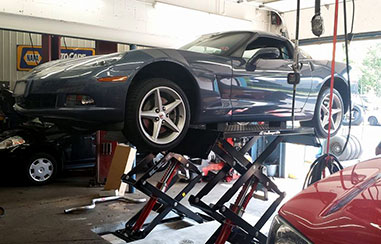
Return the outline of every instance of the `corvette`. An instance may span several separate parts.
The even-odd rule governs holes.
[[[147,49],[69,60],[52,61],[38,66],[16,83],[14,90],[16,101],[15,109],[20,113],[52,122],[63,128],[78,130],[122,130],[129,141],[140,149],[165,150],[172,148],[181,142],[190,126],[242,122],[257,122],[261,121],[274,122],[291,120],[292,106],[292,85],[287,83],[287,76],[292,70],[294,47],[290,41],[280,36],[263,32],[236,31],[205,35],[179,49]],[[328,112],[330,69],[330,61],[316,61],[302,54],[300,61],[301,80],[296,89],[295,119],[305,126],[314,127],[318,137],[326,137],[328,128]],[[344,64],[336,63],[333,99],[332,133],[336,135],[348,106],[347,83]]]

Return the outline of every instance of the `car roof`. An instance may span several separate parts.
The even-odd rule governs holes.
[[[218,32],[211,33],[203,35],[204,36],[223,35],[221,36],[225,35],[238,34],[243,34],[247,33],[252,35],[256,35],[270,37],[286,40],[288,40],[288,39],[278,34],[273,33],[269,32],[253,30],[254,31],[244,30],[238,30],[236,31]]]

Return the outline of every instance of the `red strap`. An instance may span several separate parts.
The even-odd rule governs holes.
[[[337,35],[338,17],[338,13],[339,1],[337,0],[335,2],[335,13],[334,24],[333,43],[333,51],[331,67],[331,75],[330,90],[329,109],[329,119],[328,128],[327,147],[327,154],[329,153],[330,133],[331,129],[332,117],[332,106],[333,94],[334,82],[335,62],[336,45],[337,41]]]

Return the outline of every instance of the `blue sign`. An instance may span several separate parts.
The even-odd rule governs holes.
[[[17,70],[22,71],[28,71],[34,68],[41,62],[42,58],[42,46],[33,46],[35,47],[24,45],[17,45]],[[61,52],[60,59],[77,58],[88,56],[92,56],[95,55],[95,48],[79,48],[69,47],[67,48],[61,48]]]

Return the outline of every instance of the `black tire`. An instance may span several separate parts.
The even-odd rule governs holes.
[[[342,136],[335,136],[330,139],[329,152],[337,157],[338,157],[339,160],[344,160],[348,157],[350,153],[347,146],[346,150],[342,153],[342,152],[346,139]],[[325,148],[327,147],[324,147],[324,152],[323,150],[324,154],[326,150]]]
[[[191,114],[189,102],[183,90],[175,83],[169,80],[160,78],[154,78],[141,81],[131,86],[127,96],[125,125],[123,132],[127,139],[140,151],[158,152],[172,149],[182,141],[189,127]],[[151,106],[150,111],[155,110],[157,104],[153,105],[149,100],[156,99],[154,92],[155,89],[159,89],[159,97],[162,93],[162,88],[164,96],[160,100],[162,103],[163,111],[158,112],[156,111],[158,117],[153,119],[140,119],[140,110],[147,106]],[[173,96],[177,96],[177,100],[181,101],[180,105],[168,113],[165,112],[164,107],[171,103],[171,92]],[[181,125],[176,128],[180,131],[176,132],[173,129],[172,133],[167,121],[168,117],[175,125]],[[160,129],[156,138],[154,137],[156,118],[161,123],[159,127]],[[162,133],[162,129],[165,131]]]
[[[45,153],[35,153],[25,161],[23,169],[23,177],[27,184],[34,185],[42,185],[47,184],[54,180],[57,174],[58,169],[58,165],[56,159],[52,155]],[[34,170],[32,165],[32,164],[34,165]]]
[[[328,137],[328,133],[324,128],[322,125],[321,118],[321,111],[323,104],[325,97],[330,94],[330,88],[328,87],[323,87],[322,90],[319,95],[317,101],[315,108],[314,115],[313,119],[310,121],[301,122],[301,125],[307,127],[314,127],[315,129],[315,135],[320,138],[326,138]],[[337,95],[339,106],[340,104],[341,108],[340,122],[334,132],[331,127],[331,137],[334,137],[337,133],[341,127],[344,113],[344,104],[341,96],[339,92],[335,89],[333,89],[333,92],[336,97]]]
[[[378,125],[378,121],[376,117],[372,116],[371,115],[368,119],[369,124],[372,126],[377,126]]]
[[[363,150],[360,140],[354,135],[351,135],[351,136],[353,139],[355,143],[357,149],[357,153],[354,159],[358,159],[362,156]]]
[[[351,153],[347,160],[351,160],[355,159],[357,154],[358,154],[359,151],[357,145],[352,136],[351,135],[348,142],[348,146],[351,146]]]
[[[364,114],[363,110],[360,106],[356,105],[355,104],[352,110],[353,115],[352,120],[352,125],[359,125],[363,122],[364,118]],[[349,117],[348,112],[346,116],[344,117],[343,121],[343,125],[349,125]]]

